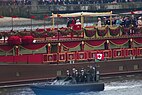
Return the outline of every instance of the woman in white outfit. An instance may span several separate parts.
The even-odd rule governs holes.
[[[98,21],[97,26],[98,28],[103,26],[102,25],[101,22],[102,24],[101,19],[101,18],[98,18]]]

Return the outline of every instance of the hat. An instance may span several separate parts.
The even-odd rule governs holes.
[[[65,71],[68,72],[69,72],[69,70]]]
[[[142,17],[141,16],[137,19],[141,19]]]
[[[79,22],[79,19],[77,19],[76,22]]]
[[[82,72],[84,72],[83,68],[81,71]]]
[[[74,70],[75,70],[75,68],[71,69]]]
[[[101,18],[98,18],[98,20],[101,20]]]

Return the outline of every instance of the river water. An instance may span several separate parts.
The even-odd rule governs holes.
[[[96,92],[92,92],[84,93],[84,92],[73,94],[69,94],[72,95],[142,95],[142,80],[139,78],[135,78],[135,76],[133,76],[131,77],[126,79],[124,78],[118,79],[120,78],[114,79],[110,79],[112,80],[108,79],[107,81],[107,79],[103,82],[105,83],[105,87],[104,91]],[[1,88],[0,91],[0,95],[36,95],[28,86],[25,86],[21,87],[17,87],[5,88]]]
[[[31,25],[27,25],[23,26],[14,26],[13,29],[15,31],[20,30],[18,31],[23,31],[24,29],[31,30]],[[0,31],[9,31],[13,28],[11,26],[7,27],[9,26],[5,27],[1,27],[0,25]],[[32,29],[35,30],[38,28],[44,29],[44,25],[34,25],[33,24]],[[55,29],[56,28],[66,27],[66,24],[61,24],[63,25],[55,25]],[[84,23],[84,26],[91,26],[94,24],[92,23]],[[50,25],[45,25],[45,28],[51,28],[54,26]]]

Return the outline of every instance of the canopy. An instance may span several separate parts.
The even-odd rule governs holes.
[[[51,18],[52,17],[73,17],[86,16],[110,16],[115,15],[117,14],[112,14],[112,12],[95,12],[97,13],[89,12],[76,12],[78,13],[74,13],[60,14],[52,14]]]

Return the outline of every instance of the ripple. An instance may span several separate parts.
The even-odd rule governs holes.
[[[105,87],[104,91],[96,92],[92,92],[84,93],[84,92],[73,94],[68,94],[71,95],[142,95],[141,93],[142,89],[142,80],[136,80],[131,79],[131,80],[115,81],[109,81],[105,82]],[[12,88],[0,89],[0,95],[35,95],[33,91],[28,87],[14,87]]]

